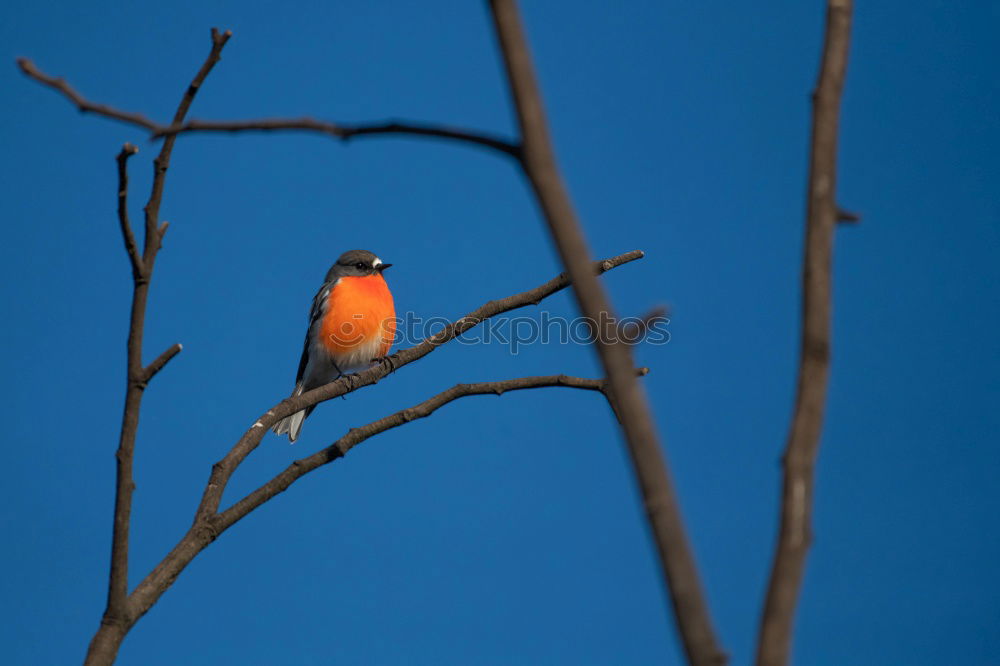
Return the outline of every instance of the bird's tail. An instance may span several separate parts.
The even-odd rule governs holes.
[[[272,427],[273,432],[279,435],[287,434],[291,443],[295,442],[299,435],[304,420],[310,414],[314,407],[311,407],[295,413],[281,420]],[[295,388],[291,395],[293,397],[300,395],[304,392],[302,382],[296,384]]]

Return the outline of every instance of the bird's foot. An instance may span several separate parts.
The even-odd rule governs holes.
[[[389,373],[395,372],[397,368],[395,355],[387,355],[372,359],[372,364],[377,364],[388,368]]]
[[[355,373],[345,373],[335,366],[333,366],[337,369],[338,375],[333,381],[338,381],[338,380],[346,378],[348,382],[349,392],[354,390],[356,388],[354,379],[358,375]],[[346,393],[340,396],[341,400],[346,400],[347,395]]]

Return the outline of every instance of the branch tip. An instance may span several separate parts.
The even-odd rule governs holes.
[[[861,215],[857,213],[841,208],[837,208],[837,222],[851,224],[861,222]]]
[[[212,27],[210,32],[213,43],[220,46],[224,45],[232,36],[232,30],[226,30],[221,32],[217,27]]]
[[[145,381],[147,382],[153,378],[171,360],[183,349],[181,343],[175,343],[156,358],[144,369]]]

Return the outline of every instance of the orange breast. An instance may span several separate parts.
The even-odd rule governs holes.
[[[329,294],[326,314],[321,325],[320,336],[326,349],[332,354],[339,355],[371,349],[373,358],[386,355],[393,342],[396,324],[393,298],[381,274],[362,277],[341,277]]]

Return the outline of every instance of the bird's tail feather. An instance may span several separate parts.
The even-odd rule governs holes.
[[[281,420],[272,427],[273,432],[279,435],[287,434],[291,443],[294,443],[298,437],[304,420],[312,410],[311,408],[297,412]],[[296,386],[292,393],[291,398],[303,394],[303,387],[300,381]]]

